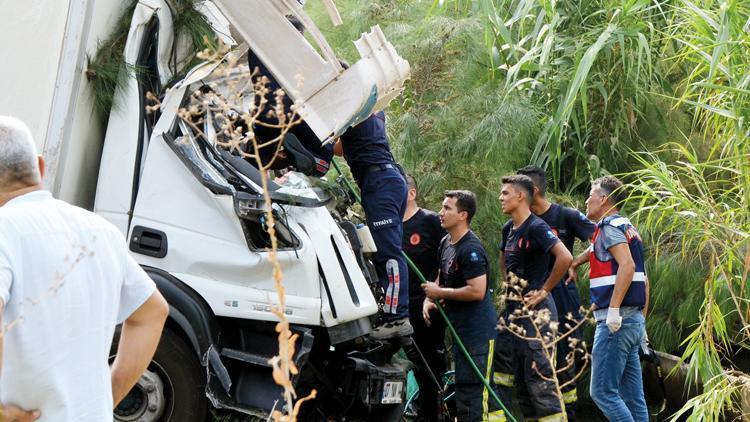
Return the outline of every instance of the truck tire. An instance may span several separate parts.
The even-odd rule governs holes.
[[[114,421],[119,422],[202,422],[206,421],[207,399],[205,393],[205,373],[193,349],[180,337],[165,327],[155,354],[146,371],[136,385],[114,411]],[[110,362],[114,360],[120,337],[120,327],[117,327],[110,352]]]

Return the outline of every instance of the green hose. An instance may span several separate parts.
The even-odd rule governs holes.
[[[458,335],[443,308],[439,302],[435,302],[438,310],[445,322],[448,329],[452,336],[454,342],[459,348],[469,363],[474,372],[483,384],[492,397],[504,411],[506,419],[513,422],[518,422],[499,398],[487,379],[481,371],[476,365],[468,351]],[[336,160],[332,159],[333,164],[338,173],[342,176],[347,187],[354,196],[357,202],[361,204],[361,198],[348,179],[341,170]],[[425,284],[427,281],[424,276],[408,256],[405,252],[401,251],[409,266],[419,278],[421,284]]]

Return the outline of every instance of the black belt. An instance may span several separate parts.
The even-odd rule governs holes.
[[[365,174],[369,174],[378,171],[380,171],[388,169],[394,169],[398,168],[395,165],[391,164],[375,164],[377,165],[372,165],[365,168],[364,173]]]

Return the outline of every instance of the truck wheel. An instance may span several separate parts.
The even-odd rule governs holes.
[[[205,393],[205,373],[192,348],[177,335],[165,327],[157,350],[149,366],[136,385],[123,400],[114,411],[114,420],[118,422],[203,422],[206,417],[207,401]],[[119,342],[121,327],[117,327],[110,353],[110,363],[114,360]]]

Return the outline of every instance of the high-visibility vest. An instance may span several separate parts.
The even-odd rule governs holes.
[[[627,218],[618,215],[614,215],[605,218],[597,224],[592,240],[592,248],[590,254],[590,289],[591,303],[595,304],[597,309],[608,308],[614,288],[616,276],[619,266],[614,258],[604,261],[598,260],[595,250],[598,246],[597,240],[603,226],[608,225],[622,231],[626,237],[632,258],[635,264],[635,271],[632,282],[620,306],[643,307],[646,301],[646,282],[645,260],[642,240],[638,232]]]

